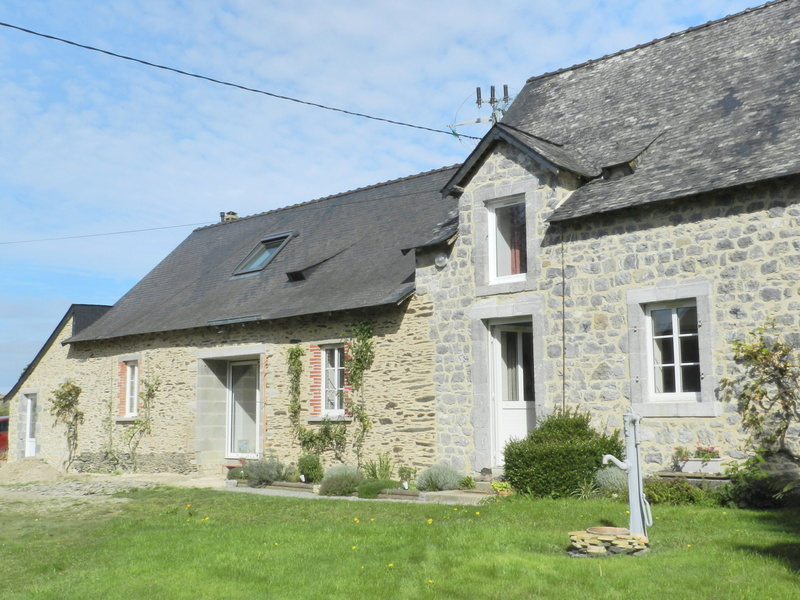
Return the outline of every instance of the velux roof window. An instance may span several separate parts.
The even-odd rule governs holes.
[[[272,259],[283,247],[291,237],[291,233],[279,234],[281,235],[270,236],[262,239],[256,246],[238,266],[233,275],[238,275],[260,271],[265,268]]]

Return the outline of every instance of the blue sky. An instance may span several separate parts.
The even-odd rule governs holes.
[[[0,393],[8,392],[72,303],[112,304],[189,234],[194,226],[217,221],[221,210],[252,214],[460,162],[472,149],[469,140],[361,119],[209,83],[0,27]],[[612,53],[754,6],[756,0],[507,0],[499,4],[482,1],[241,0],[0,0],[0,21],[121,54],[261,90],[353,111],[438,129],[490,113],[474,104],[475,88],[507,84],[513,94],[527,78]],[[459,132],[480,137],[487,129],[481,125],[460,127]],[[164,229],[115,235],[94,235],[154,228]]]

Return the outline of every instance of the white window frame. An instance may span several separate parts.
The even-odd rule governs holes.
[[[134,417],[138,416],[139,394],[139,364],[137,360],[125,361],[125,417]]]
[[[345,391],[344,344],[321,346],[322,358],[322,412],[323,416],[340,418],[345,416],[344,395]],[[328,379],[329,370],[335,370],[338,382],[342,385],[333,389],[329,386]],[[330,393],[336,397],[336,408],[332,409],[328,409],[328,397]],[[333,353],[334,358],[333,367],[329,367],[329,353]]]
[[[260,359],[229,360],[226,367],[226,433],[225,450],[226,458],[241,459],[258,459],[261,455],[260,450],[263,444],[262,431],[262,414],[260,381],[261,373]],[[251,452],[237,451],[234,447],[235,414],[233,380],[233,368],[239,366],[254,366],[256,370],[255,403],[256,407],[255,422],[255,450]]]
[[[525,232],[526,241],[525,254],[526,268],[524,272],[516,274],[500,276],[497,271],[497,259],[498,227],[496,211],[498,209],[516,205],[522,205],[525,210],[526,206],[525,197],[516,197],[487,203],[488,217],[488,262],[489,284],[495,284],[521,282],[526,280],[528,268],[527,253],[527,248],[529,241],[529,225],[526,213]]]
[[[715,337],[712,319],[711,299],[713,286],[712,282],[705,280],[654,288],[638,288],[626,291],[629,326],[629,361],[631,380],[631,400],[634,411],[642,417],[717,417],[722,415],[722,404],[716,400],[714,393],[716,385],[713,369],[713,346]],[[655,393],[654,381],[651,323],[648,316],[651,309],[691,304],[697,307],[700,376],[700,392],[674,393]]]
[[[648,362],[650,374],[648,380],[650,400],[656,402],[696,402],[700,400],[700,391],[684,391],[682,366],[695,366],[700,367],[699,358],[699,350],[700,326],[696,333],[686,334],[680,334],[679,329],[678,316],[677,311],[682,308],[694,308],[696,313],[697,306],[694,299],[686,299],[660,303],[652,303],[645,306],[645,312],[647,319],[647,340]],[[674,375],[675,392],[660,392],[656,390],[656,358],[654,353],[655,337],[671,341],[673,363],[660,363],[663,365],[668,364]],[[652,312],[660,310],[671,310],[671,319],[672,333],[668,336],[654,336]],[[680,340],[684,338],[696,338],[698,350],[698,361],[689,363],[683,359]],[[702,370],[701,372],[701,387],[702,385]]]
[[[533,331],[530,322],[523,324],[519,322],[501,323],[490,323],[490,330],[492,339],[493,367],[495,375],[496,394],[499,401],[503,403],[522,403],[535,401],[535,385],[532,397],[525,398],[525,384],[524,377],[525,373],[524,356],[524,335],[518,335],[516,341],[516,363],[514,367],[514,376],[517,393],[522,396],[512,400],[508,398],[509,392],[505,375],[508,368],[503,359],[504,346],[502,340],[502,334],[511,332],[519,334],[527,333],[531,336],[529,352],[531,361],[527,366],[532,384],[534,380],[533,343]]]

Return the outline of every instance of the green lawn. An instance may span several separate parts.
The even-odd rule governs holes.
[[[513,500],[473,507],[410,504],[380,501],[301,500],[208,490],[160,489],[134,491],[125,496],[131,500],[113,509],[100,507],[87,514],[67,509],[54,515],[18,506],[3,510],[0,546],[3,579],[0,595],[5,599],[90,599],[381,598],[467,598],[738,599],[800,598],[800,515],[797,510],[763,512],[687,507],[654,507],[655,525],[650,529],[651,553],[640,557],[570,558],[566,553],[569,531],[596,525],[627,526],[626,505],[603,500]]]

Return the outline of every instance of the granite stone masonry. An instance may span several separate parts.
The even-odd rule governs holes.
[[[263,453],[273,453],[286,464],[295,461],[302,452],[291,431],[288,413],[287,349],[295,344],[305,349],[302,383],[302,422],[314,429],[320,422],[308,418],[311,398],[310,346],[325,342],[344,342],[349,327],[356,322],[370,323],[374,328],[375,362],[364,378],[364,396],[373,425],[365,442],[365,459],[388,452],[396,465],[427,467],[436,461],[436,422],[432,379],[434,346],[428,331],[429,304],[414,298],[390,310],[371,310],[279,320],[264,324],[253,323],[129,337],[88,344],[54,345],[46,358],[47,369],[38,369],[26,384],[26,389],[39,392],[39,457],[61,468],[67,455],[63,431],[49,423],[47,400],[66,372],[83,390],[79,401],[86,418],[80,429],[75,470],[113,470],[130,459],[126,433],[134,421],[116,415],[116,370],[120,357],[138,359],[143,379],[160,379],[152,414],[152,434],[143,436],[136,455],[140,471],[223,474],[226,461],[225,444],[226,395],[223,383],[228,362],[246,358],[260,361],[261,416],[264,428]],[[355,464],[351,447],[345,459]],[[332,456],[324,457],[329,466],[336,462]]]

